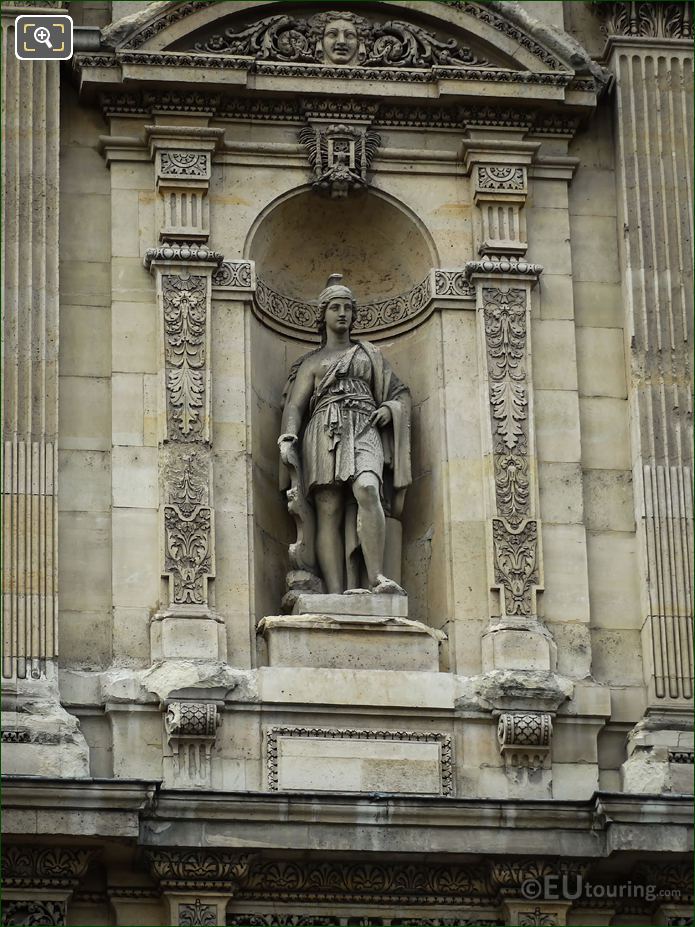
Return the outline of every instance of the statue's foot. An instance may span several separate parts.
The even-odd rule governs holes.
[[[372,587],[371,593],[376,594],[399,595],[405,596],[406,594],[405,590],[397,583],[381,574],[377,574],[377,583]]]
[[[351,589],[345,590],[344,595],[359,595],[370,594],[370,590],[368,589],[356,587]]]

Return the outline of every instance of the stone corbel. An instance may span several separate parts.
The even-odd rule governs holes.
[[[501,754],[508,769],[527,769],[532,770],[550,767],[551,758],[552,718],[550,714],[542,712],[505,712],[499,716],[497,733]]]
[[[533,161],[540,146],[540,142],[526,142],[522,141],[523,130],[507,130],[502,133],[503,137],[489,138],[491,129],[469,128],[463,144],[463,171],[473,179],[473,203],[478,207],[476,215],[477,245],[479,255],[505,255],[522,257],[528,248],[524,206],[528,192],[528,168]]]
[[[211,756],[217,737],[217,731],[221,723],[218,703],[209,701],[185,701],[176,699],[165,702],[164,722],[168,741],[172,754],[172,787],[210,788],[211,784]],[[165,785],[167,771],[165,762]]]
[[[160,241],[177,242],[206,242],[209,237],[209,206],[207,198],[211,177],[212,156],[215,150],[222,145],[224,130],[200,127],[164,126],[147,126],[145,132],[150,154],[154,161],[159,214],[158,220]]]

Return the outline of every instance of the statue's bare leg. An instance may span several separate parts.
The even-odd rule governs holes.
[[[365,472],[357,477],[353,484],[353,492],[358,505],[357,524],[357,531],[367,571],[370,589],[373,593],[405,595],[404,591],[396,582],[385,577],[382,572],[383,568],[385,540],[385,516],[381,501],[379,480],[375,473]]]
[[[326,487],[314,490],[313,496],[317,514],[316,552],[319,564],[328,593],[341,594],[344,590],[343,565],[344,557],[342,533],[343,503],[343,492],[341,488]]]

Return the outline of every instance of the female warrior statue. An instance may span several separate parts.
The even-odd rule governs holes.
[[[328,593],[359,592],[405,594],[399,584],[383,575],[386,513],[400,517],[405,491],[411,480],[410,455],[410,393],[389,367],[379,350],[368,342],[351,340],[351,329],[356,317],[356,304],[350,289],[340,283],[342,275],[334,274],[319,298],[318,326],[322,337],[321,347],[306,354],[293,365],[284,394],[283,425],[279,442],[281,461],[281,489],[293,484],[288,493],[289,507],[298,523],[298,541],[291,549],[292,566],[307,573],[319,572]],[[366,576],[369,589],[360,588],[360,576]]]

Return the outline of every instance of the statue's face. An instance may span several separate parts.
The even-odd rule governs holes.
[[[337,333],[342,333],[349,330],[352,324],[353,312],[353,306],[351,300],[344,297],[331,299],[328,304],[325,311],[325,322],[326,328]]]
[[[325,27],[322,42],[325,59],[335,64],[349,64],[356,58],[359,48],[359,37],[354,24],[344,19],[329,20]]]

